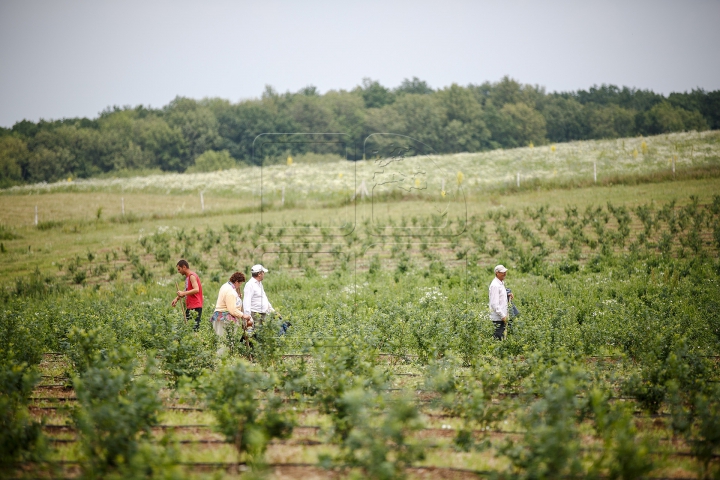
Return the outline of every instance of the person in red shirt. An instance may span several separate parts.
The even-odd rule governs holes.
[[[191,316],[191,311],[195,316],[195,322],[194,329],[196,332],[199,328],[202,314],[203,300],[202,286],[199,278],[197,274],[190,270],[188,262],[182,259],[177,262],[177,269],[178,273],[185,276],[185,290],[178,290],[176,298],[173,300],[171,305],[174,307],[183,296],[186,300],[186,305],[185,316],[188,321]]]

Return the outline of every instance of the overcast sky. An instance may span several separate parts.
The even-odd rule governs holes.
[[[267,84],[282,92],[313,84],[322,92],[334,89],[352,89],[368,76],[391,88],[416,75],[434,87],[499,80],[504,75],[554,91],[585,89],[595,84],[612,83],[667,93],[695,89],[720,90],[720,1],[452,1],[255,1],[76,1],[0,0],[0,126],[9,127],[17,121],[85,116],[92,118],[109,105],[141,105],[161,107],[178,95],[194,98],[219,97],[234,101],[259,97]]]

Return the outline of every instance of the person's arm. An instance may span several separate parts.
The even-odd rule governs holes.
[[[185,291],[177,291],[178,297],[183,297],[194,294],[199,293],[199,288],[197,280],[195,276],[191,275],[189,278],[192,289]]]
[[[186,292],[186,296],[195,294],[199,293],[199,286],[197,277],[193,274],[190,278],[191,290],[190,290]]]
[[[261,286],[262,302],[263,305],[267,304],[267,309],[262,313],[275,313],[274,309],[270,303],[268,298],[265,292],[264,287]]]

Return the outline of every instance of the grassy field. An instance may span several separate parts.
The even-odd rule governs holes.
[[[223,230],[223,225],[255,225],[261,221],[260,213],[225,198],[206,196],[206,212],[200,212],[199,198],[194,195],[164,195],[88,192],[84,193],[49,193],[41,195],[0,195],[0,222],[6,232],[2,241],[5,251],[0,272],[11,280],[35,270],[58,272],[56,265],[66,263],[77,256],[85,257],[88,252],[101,255],[136,242],[141,236],[154,233],[163,228]],[[583,210],[589,206],[604,206],[609,201],[633,208],[639,205],[653,203],[660,205],[675,200],[678,207],[687,204],[693,195],[705,206],[720,189],[720,179],[709,178],[634,185],[621,185],[549,190],[544,189],[479,195],[455,206],[455,211],[463,216],[485,218],[488,213],[501,209],[518,210],[545,204],[561,211],[568,205]],[[371,220],[386,221],[389,215],[397,218],[428,217],[430,203],[416,200],[375,203],[368,199],[340,208],[302,208],[297,206],[263,212],[262,221],[277,227],[291,225],[301,219],[302,224],[320,223],[330,218],[347,220],[356,228]],[[39,228],[32,225],[35,204],[41,212],[49,211],[51,220],[41,216]],[[121,197],[125,200],[126,218],[121,217],[119,206]],[[102,208],[100,219],[96,214]]]
[[[204,191],[205,212],[200,206],[198,177],[160,185],[161,177],[14,189],[0,194],[0,271],[4,277],[0,326],[1,445],[13,446],[0,451],[0,476],[92,478],[487,478],[716,478],[720,471],[720,259],[720,180],[712,163],[678,165],[674,176],[659,159],[646,168],[595,182],[536,178],[517,186],[512,175],[493,184],[474,182],[471,166],[452,165],[446,184],[412,190],[413,176],[400,178],[397,189],[350,202],[343,188],[293,197],[260,199],[220,187]],[[260,262],[271,269],[264,286],[273,304],[293,326],[280,337],[274,319],[248,339],[240,329],[217,338],[208,320],[218,290],[232,272]],[[715,151],[718,138],[713,132],[540,148],[488,153],[506,160],[514,155],[574,157],[570,150],[626,152],[630,159],[690,151],[690,157]],[[521,311],[503,342],[494,342],[487,314],[487,287],[497,262],[510,267],[508,281]],[[197,334],[169,304],[179,279],[174,266],[178,258],[187,258],[203,280],[206,310]],[[37,204],[40,224],[32,224]]]
[[[279,201],[283,187],[288,201],[305,202],[309,200],[325,201],[329,198],[347,200],[363,181],[369,190],[391,179],[394,187],[432,198],[440,193],[442,186],[450,193],[459,180],[466,196],[472,197],[478,193],[516,187],[519,173],[521,188],[524,184],[553,186],[592,183],[596,172],[599,184],[626,178],[661,176],[668,173],[698,169],[717,170],[720,166],[720,131],[705,131],[611,140],[571,142],[562,144],[475,153],[463,153],[453,155],[381,156],[357,162],[341,161],[303,164],[301,159],[291,164],[250,167],[211,173],[153,175],[131,178],[74,179],[50,184],[39,184],[14,187],[1,192],[8,195],[62,192],[175,193],[200,193],[250,198],[258,205],[261,190],[266,203]],[[402,146],[402,139],[398,139],[397,146]]]

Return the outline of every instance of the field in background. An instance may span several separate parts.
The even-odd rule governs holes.
[[[236,209],[229,202],[211,197],[206,200],[206,213],[201,212],[199,206],[178,211],[175,206],[199,201],[195,195],[161,195],[139,194],[125,195],[126,216],[119,215],[119,208],[111,209],[111,205],[119,203],[122,194],[89,192],[85,193],[53,193],[36,196],[12,195],[0,196],[0,222],[3,226],[1,274],[10,279],[28,274],[36,269],[62,276],[62,270],[58,267],[77,257],[86,257],[88,253],[101,255],[129,244],[136,244],[140,238],[166,229],[207,230],[223,231],[223,225],[238,225],[249,229],[260,221],[260,212],[243,210],[239,203]],[[517,210],[545,205],[563,215],[565,206],[574,206],[583,212],[588,206],[605,207],[608,201],[631,208],[653,202],[657,207],[675,200],[678,208],[689,203],[691,195],[697,197],[701,205],[708,205],[720,189],[720,179],[703,179],[644,184],[548,190],[534,190],[503,194],[484,194],[467,202],[467,215],[489,223],[487,216],[491,212]],[[418,201],[400,201],[374,204],[369,200],[361,200],[350,212],[354,225],[360,227],[372,219],[373,213],[394,214],[397,220],[426,216],[429,204]],[[336,215],[337,208],[300,208],[296,207],[263,212],[263,221],[276,226],[290,225],[299,218],[310,225]],[[39,228],[28,224],[27,217],[33,215],[35,202],[53,212],[55,220],[41,219]],[[255,246],[239,243],[238,248],[253,251]],[[634,228],[639,228],[640,220],[633,218]],[[99,208],[103,208],[98,220],[97,213]]]
[[[370,191],[382,173],[408,177],[421,171],[425,183],[446,185],[448,192],[459,183],[468,196],[515,187],[527,184],[550,187],[593,183],[596,179],[601,184],[626,178],[662,176],[678,171],[705,169],[711,172],[720,168],[720,131],[706,131],[610,140],[597,140],[484,152],[436,156],[430,154],[411,157],[387,157],[354,162],[344,161],[302,164],[302,160],[264,167],[249,167],[211,173],[153,175],[129,178],[75,180],[20,186],[2,190],[3,195],[18,195],[57,192],[92,192],[178,194],[204,191],[206,195],[241,196],[250,204],[259,205],[259,197],[262,189],[265,202],[277,202],[283,187],[288,201],[324,200],[328,197],[347,201],[364,181]]]

